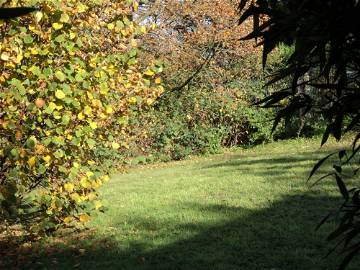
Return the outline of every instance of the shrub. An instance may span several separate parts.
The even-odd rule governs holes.
[[[137,63],[137,38],[148,30],[143,26],[137,26],[132,19],[132,14],[138,5],[138,1],[86,1],[66,1],[21,0],[11,1],[11,5],[20,6],[38,6],[40,10],[29,16],[9,22],[2,22],[1,29],[4,35],[1,46],[0,83],[0,219],[8,225],[19,224],[32,233],[46,232],[88,221],[92,210],[103,208],[96,191],[109,178],[106,173],[111,165],[110,161],[118,157],[120,149],[127,146],[126,130],[127,126],[125,119],[134,111],[138,111],[152,103],[162,91],[155,78],[158,68],[154,65],[144,70],[139,69]]]
[[[135,139],[130,151],[138,149],[137,153],[131,152],[134,156],[154,153],[160,160],[178,160],[190,155],[214,153],[218,152],[222,147],[247,146],[265,142],[271,139],[271,125],[266,123],[270,121],[272,113],[267,110],[262,110],[252,106],[250,100],[255,99],[244,93],[243,89],[236,86],[229,86],[221,90],[193,88],[186,89],[181,93],[168,93],[157,103],[155,107],[146,112],[136,116],[130,120],[132,135]]]

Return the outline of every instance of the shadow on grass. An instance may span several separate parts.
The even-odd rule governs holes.
[[[270,270],[321,269],[335,269],[336,258],[322,259],[331,246],[323,240],[333,225],[329,224],[321,230],[315,233],[314,228],[323,215],[333,208],[339,202],[338,198],[308,194],[283,197],[281,201],[273,203],[268,209],[254,210],[218,204],[214,205],[203,205],[189,204],[188,207],[215,214],[222,214],[226,221],[215,224],[186,224],[174,225],[176,229],[187,233],[191,232],[191,237],[163,245],[154,247],[145,242],[135,242],[126,245],[111,238],[78,240],[79,242],[72,246],[63,246],[46,252],[22,269],[165,269],[193,270],[225,269],[234,269],[255,270],[266,269]],[[348,269],[360,269],[359,261]],[[51,256],[51,260],[44,256]],[[138,224],[141,228],[141,219]],[[182,239],[181,235],[177,238]]]
[[[335,148],[332,149],[322,150],[311,152],[311,151],[299,153],[281,153],[275,158],[264,155],[254,155],[250,157],[242,155],[233,155],[227,160],[204,167],[202,169],[207,170],[212,169],[217,170],[221,170],[225,173],[233,173],[235,170],[240,175],[244,173],[262,177],[278,184],[285,181],[288,183],[294,183],[294,180],[305,182],[308,178],[313,166],[321,159],[331,153],[336,153],[341,149]],[[332,165],[338,163],[337,155],[329,158],[317,171],[309,183],[309,186],[326,173],[328,173]],[[334,180],[327,178],[321,182],[322,188],[325,186],[334,186]],[[293,176],[297,179],[293,178],[289,179],[289,176]]]
[[[286,167],[291,168],[293,164],[297,167],[309,167],[308,164],[304,165],[301,163],[308,163],[310,162],[315,164],[317,161],[328,154],[338,152],[340,149],[334,149],[332,150],[296,153],[298,154],[290,153],[288,154],[284,153],[278,154],[276,158],[269,157],[264,155],[254,155],[250,157],[243,155],[235,155],[231,156],[228,160],[218,163],[207,166],[202,169],[221,168],[230,168],[232,167],[241,170],[245,166],[261,166],[260,168],[264,166],[267,167],[275,165],[286,169]],[[283,166],[288,163],[288,166]]]

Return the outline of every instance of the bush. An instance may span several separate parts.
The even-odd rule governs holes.
[[[162,91],[155,78],[158,68],[154,65],[142,71],[137,66],[137,37],[148,30],[143,26],[137,26],[132,20],[132,13],[138,6],[137,1],[28,1],[11,1],[14,6],[37,5],[42,10],[24,18],[2,23],[1,27],[4,34],[1,46],[0,78],[1,82],[0,99],[0,219],[8,225],[19,224],[32,233],[49,232],[65,226],[75,226],[89,220],[91,211],[103,208],[95,190],[108,180],[107,172],[113,160],[119,158],[119,151],[127,145],[126,129],[128,124],[123,120],[134,112],[151,104]]]
[[[242,88],[228,88],[217,91],[209,89],[190,88],[180,93],[170,93],[165,96],[150,110],[135,117],[129,121],[132,129],[134,140],[131,150],[138,149],[137,153],[131,152],[134,156],[154,153],[160,160],[178,160],[190,155],[217,153],[222,147],[247,146],[265,142],[271,140],[271,125],[267,123],[271,117],[271,112],[251,106],[250,101],[253,97],[245,97]]]

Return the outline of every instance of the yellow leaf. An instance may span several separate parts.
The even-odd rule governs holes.
[[[3,52],[1,55],[1,60],[6,61],[8,61],[10,57],[10,56],[7,52]]]
[[[149,97],[146,101],[147,105],[149,105],[149,106],[153,104],[154,100],[150,98]]]
[[[81,177],[80,184],[83,186],[81,187],[87,188],[91,186],[87,179],[88,178],[83,177],[82,179]]]
[[[140,31],[145,34],[147,33],[147,30],[145,26],[141,26]]]
[[[111,106],[107,106],[106,108],[106,112],[107,114],[111,114],[113,111],[113,110]]]
[[[134,3],[133,1],[133,7],[135,11],[138,10],[139,4],[136,0]]]
[[[35,25],[29,25],[28,27],[30,31],[31,31],[35,32],[36,30],[36,29]]]
[[[85,114],[89,116],[90,115],[92,114],[92,110],[90,106],[86,105],[88,106],[85,106],[84,111]]]
[[[145,75],[152,76],[155,74],[153,71],[148,69],[148,70],[144,72]]]
[[[47,155],[41,158],[47,163],[49,163],[51,159],[51,156],[49,155]]]
[[[132,39],[131,42],[131,46],[133,47],[137,47],[137,41],[134,39]]]
[[[96,162],[93,160],[89,160],[86,162],[90,165],[94,165]]]
[[[35,158],[34,156],[30,158],[27,162],[29,166],[30,167],[34,167],[36,162],[36,156]]]
[[[109,23],[108,25],[107,23],[107,27],[109,30],[113,30],[115,27],[115,25],[113,23]]]
[[[112,144],[112,148],[116,150],[120,148],[120,145],[118,143],[114,142]]]
[[[67,218],[66,216],[63,220],[65,224],[66,224],[70,223],[73,219],[73,217],[69,216]]]
[[[74,193],[70,195],[72,199],[78,203],[81,203],[82,201],[81,197],[78,193]]]
[[[137,103],[137,99],[134,97],[132,97],[128,99],[129,104],[133,104],[132,105]]]
[[[101,177],[103,178],[101,179],[105,182],[108,182],[110,179],[109,175],[105,175]]]
[[[85,223],[88,222],[90,220],[90,216],[86,214],[83,214],[79,216],[80,223],[81,222]]]
[[[81,111],[77,116],[79,120],[83,120],[85,117],[83,113]]]
[[[94,122],[90,122],[90,124],[89,124],[92,129],[96,129],[97,128],[97,124]]]
[[[45,147],[41,144],[36,144],[35,149],[36,149],[35,152],[37,154],[41,154],[45,151]]]
[[[97,188],[101,187],[102,183],[103,182],[99,179],[97,180],[93,183],[93,185],[96,189]]]
[[[21,63],[21,62],[23,58],[23,54],[21,53],[19,53],[16,57],[16,63],[19,63],[17,64]]]
[[[128,35],[128,31],[126,30],[122,30],[120,31],[123,36],[126,37]]]
[[[37,49],[35,48],[31,48],[30,51],[31,54],[36,55],[39,53]]]
[[[94,98],[91,92],[87,91],[87,95],[90,100],[93,100]]]
[[[70,36],[69,34],[71,40],[75,38],[76,37],[76,33],[72,32],[70,32]]]
[[[80,14],[81,13],[85,12],[88,8],[87,6],[81,3],[80,2],[77,6],[77,10]]]
[[[155,80],[156,85],[157,84],[160,84],[162,81],[160,77],[157,77]]]
[[[68,15],[66,13],[62,13],[61,15],[60,22],[67,23],[68,23],[70,19]]]
[[[96,201],[94,202],[95,206],[95,209],[98,209],[102,207],[102,203],[100,201]]]
[[[35,19],[37,23],[39,23],[43,17],[43,13],[39,11],[38,10],[35,14]]]
[[[101,89],[100,92],[102,95],[106,95],[108,93],[108,89]]]
[[[59,99],[64,99],[66,95],[65,94],[62,90],[57,90],[55,93],[55,97]]]
[[[56,109],[57,106],[56,105],[54,102],[50,102],[49,104],[49,108],[52,110]]]
[[[86,173],[87,177],[89,177],[89,178],[93,176],[95,174],[93,172],[89,171],[87,172]]]
[[[5,67],[12,69],[14,69],[16,67],[14,63],[10,62],[7,62],[5,65]]]
[[[59,30],[63,28],[63,24],[62,23],[58,23],[56,22],[52,24],[52,26],[55,30]]]
[[[74,188],[75,187],[73,183],[68,183],[64,184],[64,189],[69,192],[73,192]]]

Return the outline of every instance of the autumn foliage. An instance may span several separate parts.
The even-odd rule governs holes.
[[[198,68],[202,67],[201,72],[190,82],[194,85],[197,81],[201,86],[215,89],[236,78],[249,78],[255,71],[260,49],[255,47],[255,42],[251,41],[245,42],[239,39],[248,34],[252,28],[252,19],[239,26],[238,22],[238,9],[239,1],[225,0],[210,0],[188,1],[168,0],[166,1],[155,1],[146,8],[144,17],[150,17],[159,26],[149,35],[143,37],[143,46],[142,59],[153,58],[162,60],[165,66],[163,77],[168,86],[176,88],[193,75]]]
[[[261,65],[260,48],[255,47],[256,43],[252,41],[245,42],[239,40],[251,31],[253,23],[250,19],[244,25],[238,26],[238,1],[223,0],[219,1],[202,0],[196,1],[183,1],[173,0],[159,1],[155,0],[141,6],[138,20],[148,24],[154,23],[157,27],[150,34],[142,37],[139,43],[142,48],[139,63],[146,65],[155,59],[161,61],[164,66],[162,77],[166,90],[150,113],[142,114],[134,119],[132,133],[135,142],[130,149],[139,149],[135,155],[149,156],[163,160],[181,159],[191,154],[200,154],[217,152],[221,147],[237,146],[262,142],[269,140],[270,132],[264,122],[272,114],[250,106],[255,100],[263,97],[265,91],[262,87],[264,74]]]
[[[49,231],[65,226],[73,226],[89,220],[92,211],[103,207],[98,197],[96,190],[109,179],[103,161],[127,146],[127,120],[133,111],[138,111],[152,104],[163,91],[156,76],[160,68],[153,62],[140,70],[137,58],[138,53],[137,39],[149,30],[144,26],[140,26],[133,22],[133,14],[138,7],[138,1],[87,0],[77,1],[25,1],[8,1],[7,6],[37,6],[39,10],[20,19],[1,22],[0,103],[0,220],[7,225],[20,224],[27,230],[35,233]]]

